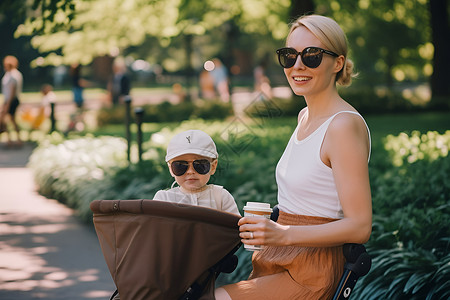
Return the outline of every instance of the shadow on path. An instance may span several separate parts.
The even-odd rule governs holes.
[[[72,210],[54,200],[48,199],[37,194],[33,182],[31,171],[25,168],[0,168],[0,299],[6,300],[11,299],[19,300],[24,299],[108,299],[115,287],[106,265],[93,227],[82,223],[73,214]]]

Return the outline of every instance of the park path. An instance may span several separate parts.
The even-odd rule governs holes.
[[[32,145],[26,144],[19,148],[6,148],[5,144],[0,144],[0,300],[57,299],[108,299],[115,287],[104,260],[95,231],[92,225],[84,224],[75,217],[73,211],[55,200],[49,199],[39,195],[36,191],[31,170],[25,167],[32,149]]]

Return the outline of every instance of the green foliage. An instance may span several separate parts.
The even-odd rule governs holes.
[[[110,183],[107,174],[113,173],[119,168],[123,168],[126,163],[126,144],[124,140],[120,138],[106,137],[96,138],[88,137],[71,140],[67,140],[60,143],[55,142],[54,137],[42,142],[34,151],[30,158],[29,167],[33,170],[36,183],[39,187],[39,192],[45,196],[59,200],[69,206],[79,210],[84,218],[89,208],[89,202],[97,198],[87,198],[83,195],[101,196],[102,192],[107,193]]]
[[[219,169],[210,182],[225,186],[235,198],[241,211],[246,201],[261,201],[275,204],[277,189],[274,176],[275,166],[295,126],[295,119],[269,118],[267,113],[263,119],[260,114],[252,119],[235,119],[224,122],[197,120],[184,121],[174,129],[162,126],[145,145],[144,161],[140,164],[126,164],[124,140],[114,138],[86,138],[61,142],[58,136],[43,144],[33,153],[30,164],[41,192],[49,196],[60,200],[77,209],[84,220],[90,220],[89,202],[95,199],[124,199],[151,198],[157,190],[170,187],[173,180],[170,176],[164,160],[166,146],[174,134],[189,129],[202,129],[212,136],[217,145],[219,153]],[[447,178],[450,173],[450,161],[448,157],[449,131],[441,134],[433,131],[422,133],[414,131],[409,135],[402,133],[396,136],[388,135],[382,140],[374,141],[370,169],[374,216],[372,236],[366,246],[374,261],[370,273],[359,280],[352,299],[445,299],[450,296],[450,251],[450,183]],[[247,278],[251,270],[250,252],[240,249],[237,253],[241,263],[233,274],[219,276],[218,284],[226,284]],[[380,138],[383,134],[373,134]]]
[[[361,279],[353,297],[357,299],[447,299],[450,294],[450,251],[450,183],[447,178],[450,173],[450,160],[448,159],[449,131],[441,135],[431,131],[425,134],[415,131],[409,136],[403,133],[397,136],[388,135],[384,146],[390,155],[390,168],[377,172],[379,162],[371,167],[375,174],[372,178],[372,187],[374,216],[372,237],[367,245],[368,251],[373,258],[373,264],[370,273]]]
[[[195,108],[192,115],[195,118],[206,120],[223,120],[233,115],[233,108],[231,104],[218,100],[200,100],[195,103]]]
[[[280,117],[296,117],[301,109],[306,105],[305,101],[303,97],[293,96],[287,99],[283,98],[276,98],[268,99],[264,97],[260,97],[254,100],[245,110],[246,115],[254,119],[259,119],[261,120]]]
[[[200,100],[193,102],[183,102],[176,104],[165,101],[159,104],[149,105],[143,106],[144,111],[143,118],[143,122],[179,122],[190,119],[200,118],[206,120],[225,119],[233,114],[233,110],[230,104],[219,101],[213,101]],[[111,124],[123,124],[125,119],[126,112],[125,107],[122,105],[110,108],[104,108],[99,111],[97,117],[97,123],[100,127]]]
[[[287,29],[285,18],[290,2],[285,0],[274,3],[270,1],[253,1],[231,0],[227,1],[207,0],[201,2],[195,1],[160,0],[154,1],[142,0],[128,1],[116,0],[72,1],[51,0],[47,1],[35,0],[41,4],[45,12],[29,19],[16,30],[18,35],[34,35],[32,45],[42,53],[45,65],[69,64],[73,62],[88,64],[95,58],[114,53],[121,49],[137,48],[151,39],[157,43],[149,46],[153,51],[146,49],[147,55],[167,69],[181,70],[186,64],[184,49],[166,48],[174,40],[182,40],[187,36],[201,36],[209,32],[224,34],[232,32],[229,27],[231,23],[238,24],[240,31],[255,34],[272,35],[279,39],[285,36]],[[206,56],[214,56],[218,53],[207,50]],[[160,59],[156,60],[155,53],[161,54]],[[199,65],[204,62],[204,56]],[[53,3],[59,4],[54,8]]]
[[[430,131],[426,134],[422,134],[418,131],[413,131],[411,137],[404,133],[402,133],[398,136],[389,135],[386,137],[385,148],[391,155],[393,158],[393,164],[396,166],[401,166],[409,163],[413,163],[419,160],[424,160],[433,161],[441,157],[447,157],[449,152],[450,144],[450,130],[448,130],[443,134],[441,135],[437,132]]]
[[[340,89],[340,95],[361,113],[365,115],[368,114],[376,114],[391,113],[406,112],[423,111],[425,107],[418,105],[414,105],[400,94],[387,90],[383,90],[377,91],[371,88],[366,87],[364,88],[359,88],[356,87],[352,88]]]
[[[370,87],[381,83],[391,86],[396,81],[412,81],[423,80],[424,68],[427,64],[431,64],[433,51],[425,50],[431,42],[431,35],[430,26],[423,26],[430,23],[430,16],[427,5],[428,1],[398,0],[386,1],[382,0],[362,1],[356,2],[352,0],[340,1],[332,1],[316,0],[318,12],[332,17],[339,23],[347,34],[351,50],[350,54],[358,70],[362,71],[360,80]]]

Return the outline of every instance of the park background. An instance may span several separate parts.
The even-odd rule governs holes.
[[[372,271],[360,281],[353,297],[358,299],[447,299],[450,295],[450,207],[449,198],[450,96],[449,74],[450,30],[448,1],[369,0],[351,1],[177,1],[173,0],[161,1],[61,1],[57,0],[7,1],[0,3],[0,56],[12,54],[19,58],[25,89],[19,114],[23,139],[36,144],[29,166],[33,171],[41,194],[60,201],[75,209],[82,220],[91,223],[89,204],[93,199],[125,199],[150,198],[159,189],[168,187],[172,183],[163,159],[166,144],[175,133],[191,128],[200,128],[213,136],[220,151],[220,168],[213,181],[226,187],[236,199],[240,208],[248,201],[276,202],[275,166],[295,126],[297,113],[304,105],[304,101],[290,93],[281,68],[277,64],[274,50],[283,46],[289,22],[299,15],[312,11],[335,18],[347,33],[353,61],[359,73],[352,86],[341,90],[341,94],[365,116],[371,130],[373,143],[370,172],[374,209],[373,235],[366,246],[373,259]],[[111,107],[108,103],[107,85],[112,73],[112,62],[118,57],[124,58],[132,81],[132,108],[143,107],[143,145],[136,143],[138,125],[131,125],[131,153],[129,157],[124,121],[128,113],[124,104]],[[218,99],[202,99],[198,78],[206,61],[218,57],[229,71],[231,98],[228,103]],[[64,133],[74,109],[67,67],[74,62],[83,64],[83,76],[93,84],[85,90],[86,101],[84,126],[78,131]],[[27,114],[33,114],[41,99],[40,86],[45,83],[54,84],[56,96],[57,131],[47,135],[50,127],[49,119],[37,130],[32,130]],[[254,90],[253,70],[262,62],[267,62],[266,76],[270,79],[273,97]],[[248,253],[241,251],[238,271],[220,280],[229,282],[245,278],[250,270]]]

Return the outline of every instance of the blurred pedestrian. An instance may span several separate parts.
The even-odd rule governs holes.
[[[67,74],[67,67],[63,65],[59,65],[53,69],[53,84],[55,88],[57,88],[61,87]]]
[[[18,60],[15,56],[9,55],[4,58],[3,63],[5,73],[2,79],[2,91],[4,98],[1,114],[0,112],[0,133],[4,131],[8,136],[8,144],[11,145],[13,144],[10,133],[9,134],[6,122],[8,118],[12,124],[16,132],[17,136],[17,144],[21,145],[22,143],[20,139],[20,132],[15,116],[17,108],[20,103],[19,99],[22,91],[23,79],[21,72],[17,69],[19,64]]]
[[[73,100],[76,106],[76,112],[73,114],[71,116],[70,122],[66,133],[75,129],[80,130],[80,131],[84,129],[83,117],[84,95],[84,89],[91,84],[81,76],[81,65],[78,63],[71,64],[70,73],[72,84]]]
[[[53,86],[49,84],[44,84],[41,88],[42,98],[38,111],[38,112],[33,122],[32,127],[33,130],[39,129],[41,125],[45,120],[46,119],[50,117],[51,111],[51,104],[56,102],[56,96],[53,90]]]
[[[129,94],[131,89],[131,82],[128,74],[127,73],[127,68],[124,59],[119,57],[114,60],[113,65],[113,76],[111,80],[108,85],[108,89],[111,96],[111,101],[114,107],[115,106],[120,103],[123,103],[123,98]]]
[[[216,88],[222,101],[227,102],[231,101],[230,100],[229,81],[228,74],[226,68],[221,61],[217,58],[216,58],[211,61],[214,63],[213,68],[210,72],[211,75],[213,79],[215,88]]]
[[[208,70],[202,70],[200,73],[199,77],[199,81],[201,90],[201,96],[203,99],[210,100],[215,98],[216,94],[214,84],[214,80]]]
[[[77,63],[75,63],[71,65],[70,72],[72,84],[73,100],[78,108],[82,108],[84,104],[84,97],[83,93],[85,88],[87,87],[89,83],[84,79],[81,76],[81,65]]]
[[[256,92],[259,92],[264,94],[268,99],[272,99],[272,94],[270,82],[269,78],[266,75],[267,64],[267,60],[262,60],[255,68],[253,73],[254,77],[254,88]]]

